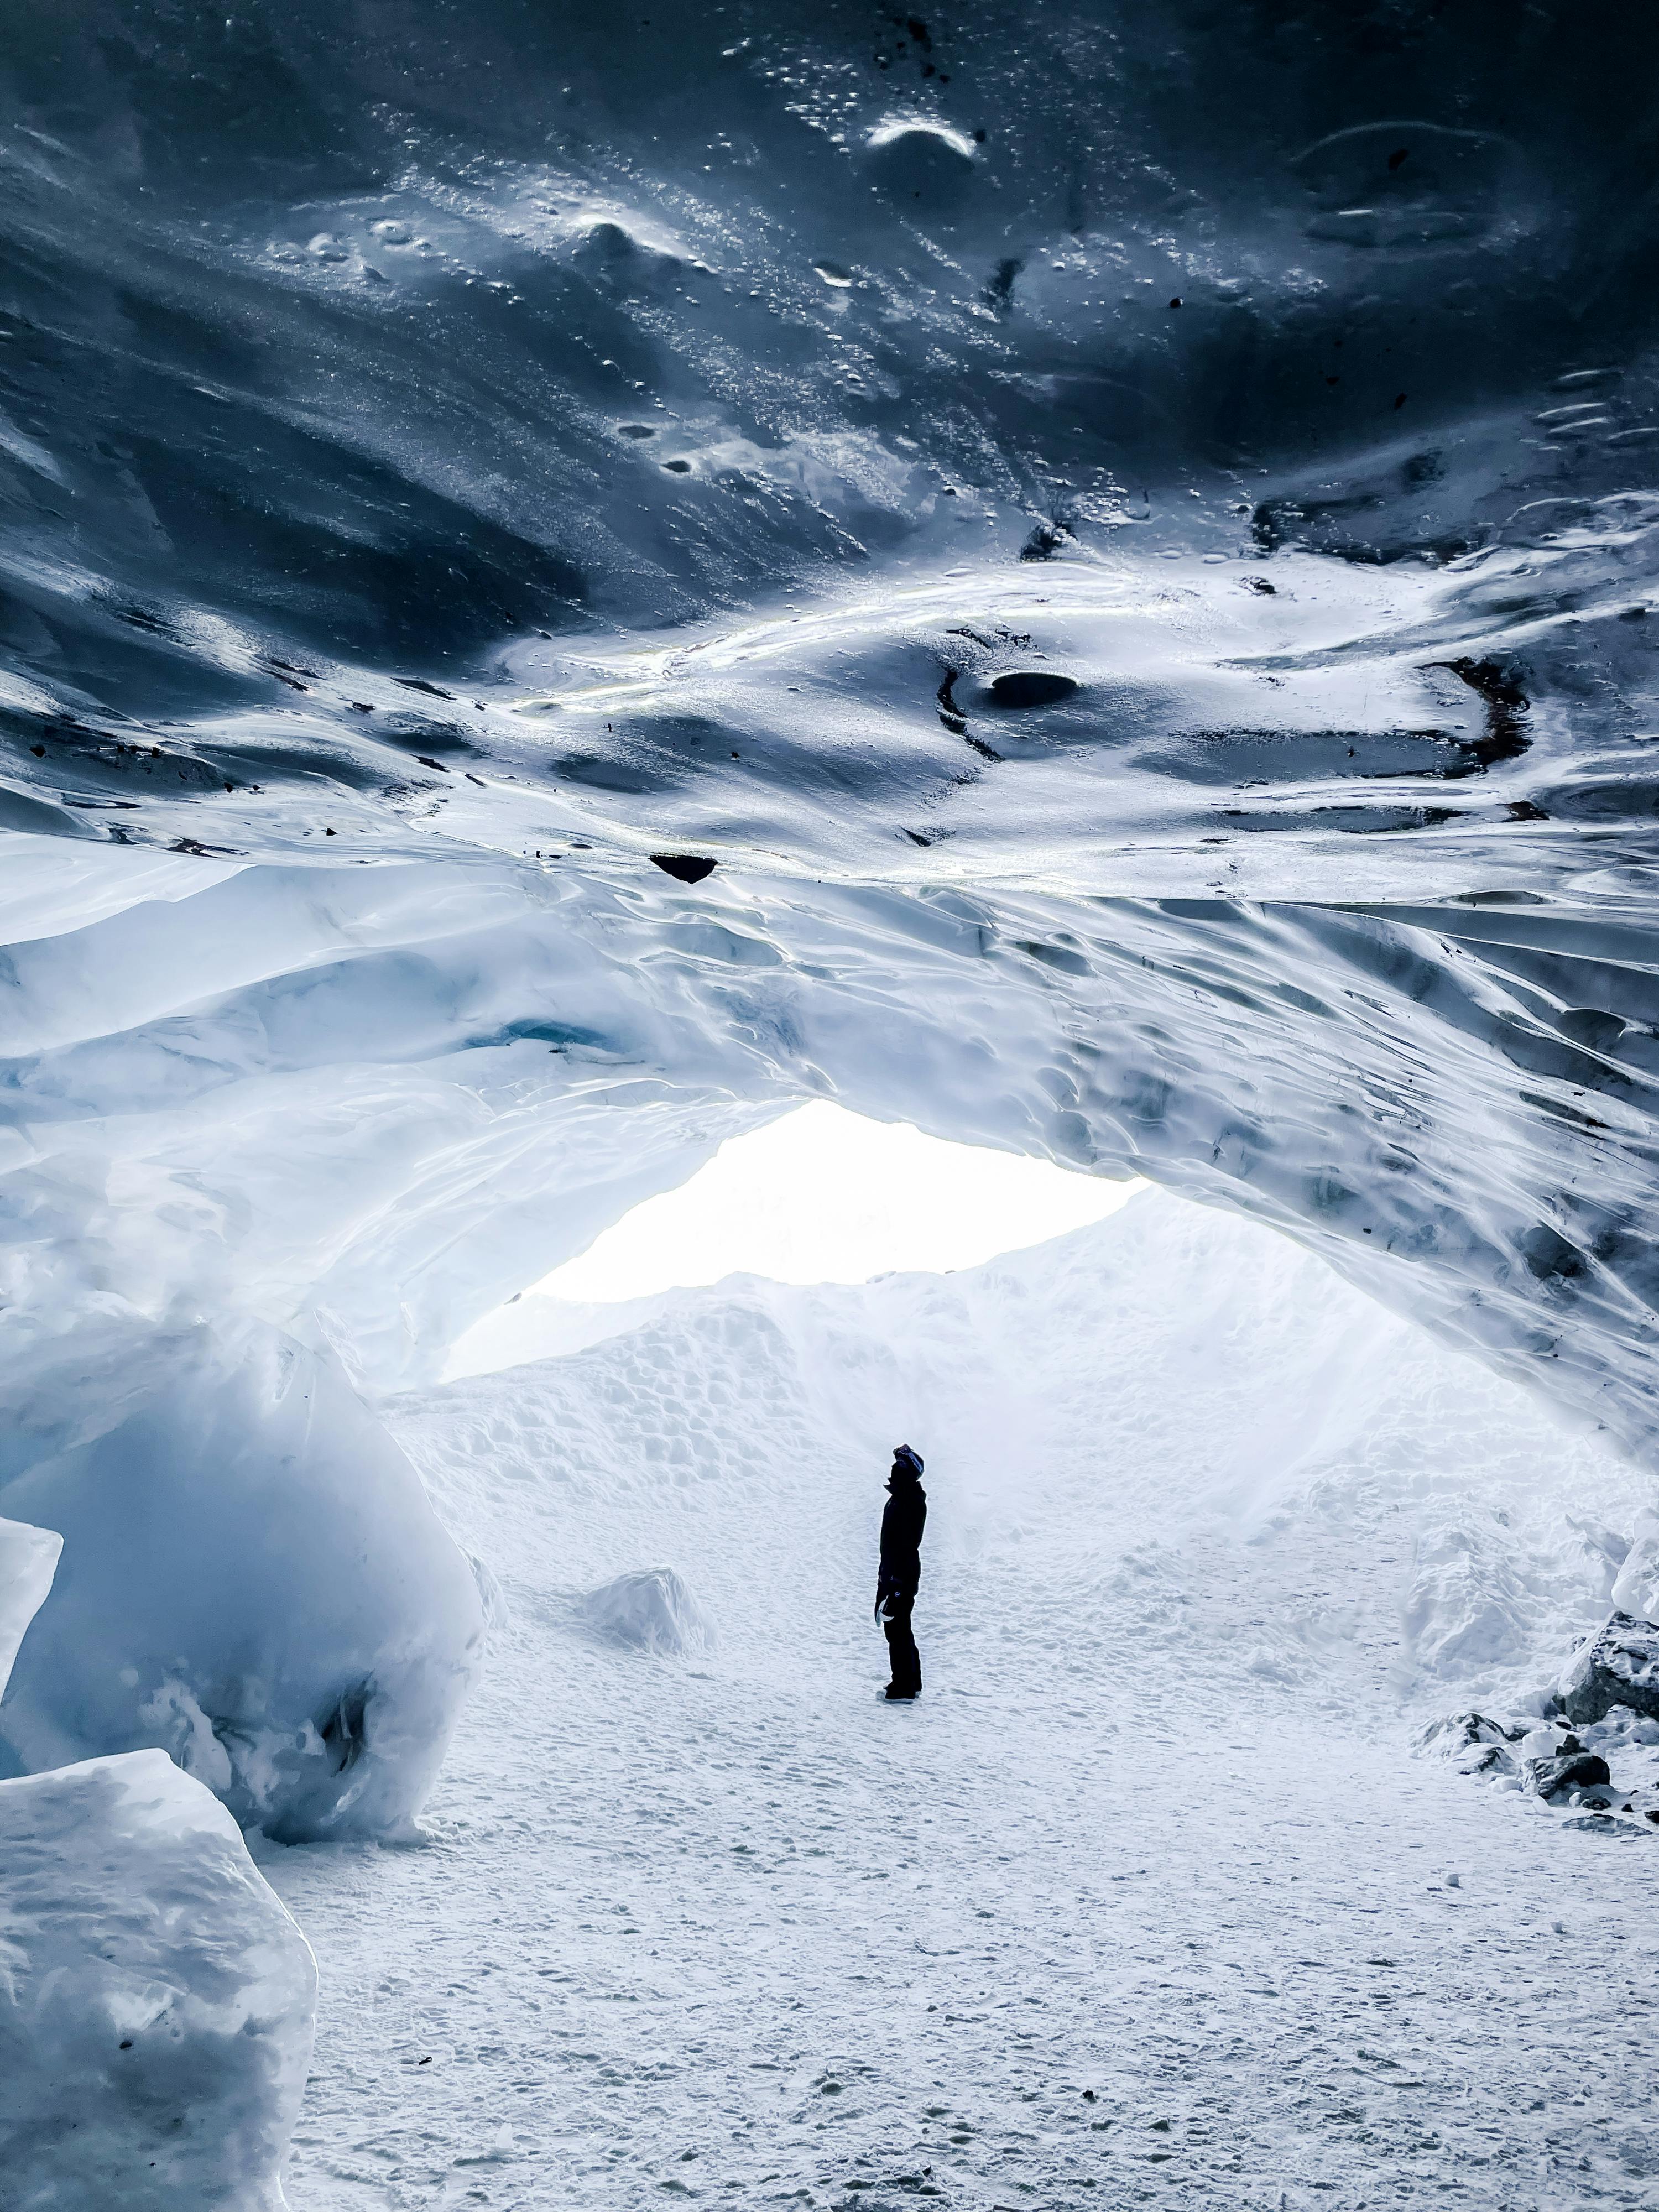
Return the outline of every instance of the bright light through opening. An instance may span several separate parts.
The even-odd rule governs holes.
[[[942,1272],[980,1264],[1002,1251],[1030,1246],[1111,1214],[1140,1186],[1073,1173],[1042,1162],[936,1139],[907,1125],[880,1124],[821,1101],[728,1143],[686,1184],[641,1203],[580,1255],[534,1286],[540,1296],[604,1304],[714,1283],[742,1272],[792,1283],[858,1282],[890,1271]]]
[[[941,1273],[980,1265],[999,1254],[1034,1245],[1110,1215],[1145,1184],[1139,1179],[1115,1182],[1062,1170],[1049,1164],[933,1139],[909,1126],[881,1124],[819,1101],[728,1143],[684,1185],[642,1202],[580,1255],[469,1329],[452,1348],[446,1377],[488,1372],[580,1349],[636,1317],[635,1302],[675,1288],[698,1288],[743,1273],[795,1284],[858,1283],[890,1272]]]

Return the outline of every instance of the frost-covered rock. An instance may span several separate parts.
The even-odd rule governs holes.
[[[1522,1728],[1495,1720],[1474,1711],[1432,1723],[1421,1739],[1425,1748],[1431,1748],[1453,1760],[1461,1773],[1504,1775],[1515,1773],[1516,1762],[1511,1747],[1518,1743],[1526,1733]]]
[[[0,1509],[63,1532],[58,1577],[23,1646],[0,1717],[0,1755],[15,1773],[150,1746],[161,1748],[222,1798],[239,1821],[287,1840],[327,1833],[384,1834],[406,1826],[428,1790],[480,1650],[484,1615],[474,1575],[435,1517],[410,1463],[330,1364],[267,1329],[190,1330],[148,1343],[148,1373],[135,1382],[131,1353],[110,1373],[95,1367],[70,1392],[49,1377],[45,1411],[26,1404],[15,1425],[60,1447],[0,1487]]]
[[[0,2199],[9,2212],[270,2212],[284,2204],[279,2171],[306,2083],[312,2039],[316,1971],[306,1942],[250,1859],[234,1821],[210,1794],[155,1750],[0,1783]]]
[[[676,1654],[708,1646],[714,1640],[711,1625],[682,1578],[672,1570],[662,1568],[626,1573],[583,1597],[580,1613],[588,1626],[624,1644],[662,1654]]]
[[[1615,1610],[1601,1629],[1579,1649],[1560,1680],[1558,1693],[1567,1718],[1577,1726],[1599,1721],[1619,1706],[1644,1717],[1659,1717],[1659,1625]]]
[[[24,1633],[49,1591],[63,1543],[57,1533],[9,1520],[0,1520],[0,1696],[3,1696]]]
[[[1650,1834],[1652,1831],[1634,1820],[1620,1818],[1607,1811],[1592,1809],[1564,1820],[1560,1825],[1567,1831],[1612,1839],[1632,1839]]]
[[[1550,1799],[1570,1792],[1606,1788],[1611,1792],[1611,1776],[1607,1762],[1600,1755],[1576,1749],[1559,1756],[1529,1759],[1522,1764],[1527,1785],[1540,1796]]]

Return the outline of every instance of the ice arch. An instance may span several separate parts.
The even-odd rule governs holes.
[[[230,872],[109,854],[96,885],[104,918],[15,944],[6,957],[15,1154],[3,1188],[15,1323],[14,1396],[55,1342],[94,1312],[139,1329],[224,1308],[331,1351],[371,1393],[419,1379],[478,1314],[556,1263],[639,1197],[681,1177],[725,1136],[816,1094],[958,1139],[1047,1156],[1105,1174],[1143,1173],[1201,1200],[1241,1206],[1303,1237],[1354,1279],[1645,1446],[1652,1418],[1655,1263],[1646,1219],[1656,1036],[1652,933],[1524,905],[1388,910],[1109,901],[715,878],[685,888],[647,868],[573,874],[504,861]]]

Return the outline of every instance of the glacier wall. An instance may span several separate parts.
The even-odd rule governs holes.
[[[474,1577],[433,1515],[415,1472],[329,1362],[253,1322],[112,1333],[84,1316],[60,1358],[40,1361],[9,1406],[24,1470],[0,1485],[6,1509],[61,1534],[63,1559],[0,1705],[0,1771],[35,1771],[117,1751],[161,1748],[222,1801],[241,1824],[289,1843],[322,1836],[395,1835],[427,1795],[477,1658],[485,1621]]]

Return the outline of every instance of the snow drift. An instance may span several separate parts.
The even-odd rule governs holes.
[[[587,1595],[580,1601],[580,1616],[598,1632],[622,1644],[665,1656],[707,1646],[713,1640],[710,1626],[690,1589],[672,1569],[659,1569],[627,1572]]]
[[[721,1636],[782,1656],[808,1632],[795,1619],[798,1583],[833,1589],[850,1622],[867,1620],[884,1476],[896,1437],[929,1438],[926,1609],[1010,1611],[997,1580],[1052,1574],[1075,1598],[1077,1632],[1141,1638],[1159,1669],[1198,1665],[1218,1685],[1242,1673],[1428,1719],[1471,1702],[1537,1714],[1576,1640],[1597,1628],[1646,1511],[1651,1478],[1586,1423],[1567,1421],[1334,1278],[1320,1260],[1258,1224],[1146,1191],[1102,1223],[953,1275],[895,1274],[863,1285],[791,1286],[747,1277],[635,1302],[583,1349],[527,1359],[538,1316],[556,1346],[571,1325],[562,1302],[527,1297],[513,1308],[516,1364],[387,1401],[386,1417],[452,1525],[471,1530],[513,1595],[532,1573],[585,1590],[644,1544],[671,1559]],[[577,1601],[639,1618],[643,1577],[629,1574]]]
[[[500,1571],[512,1611],[428,1814],[440,1847],[346,1881],[332,1853],[283,1852],[270,1872],[333,1965],[293,2191],[343,2209],[396,2154],[406,2188],[631,2210],[646,2194],[914,2200],[927,2165],[945,2201],[1081,2204],[1174,2190],[1225,2212],[1431,2195],[1453,2181],[1481,2204],[1628,2196],[1659,2154],[1644,2018],[1659,1971],[1632,1916],[1656,1830],[1633,1814],[1617,1851],[1565,1826],[1582,1813],[1414,1752],[1422,1729],[1468,1712],[1537,1713],[1577,1637],[1594,1633],[1651,1477],[1589,1430],[1383,1309],[1266,1226],[1149,1191],[1095,1228],[954,1274],[805,1288],[744,1279],[644,1301],[581,1348],[396,1398],[384,1410],[447,1520]],[[918,1616],[927,1689],[902,1716],[877,1702],[889,1655],[871,1614],[886,1468],[902,1437],[924,1449],[930,1505]],[[689,1662],[654,1662],[592,1631],[580,1601],[644,1560],[670,1562],[720,1632]],[[1659,1747],[1608,1728],[1594,1748],[1623,1792],[1659,1807]]]

